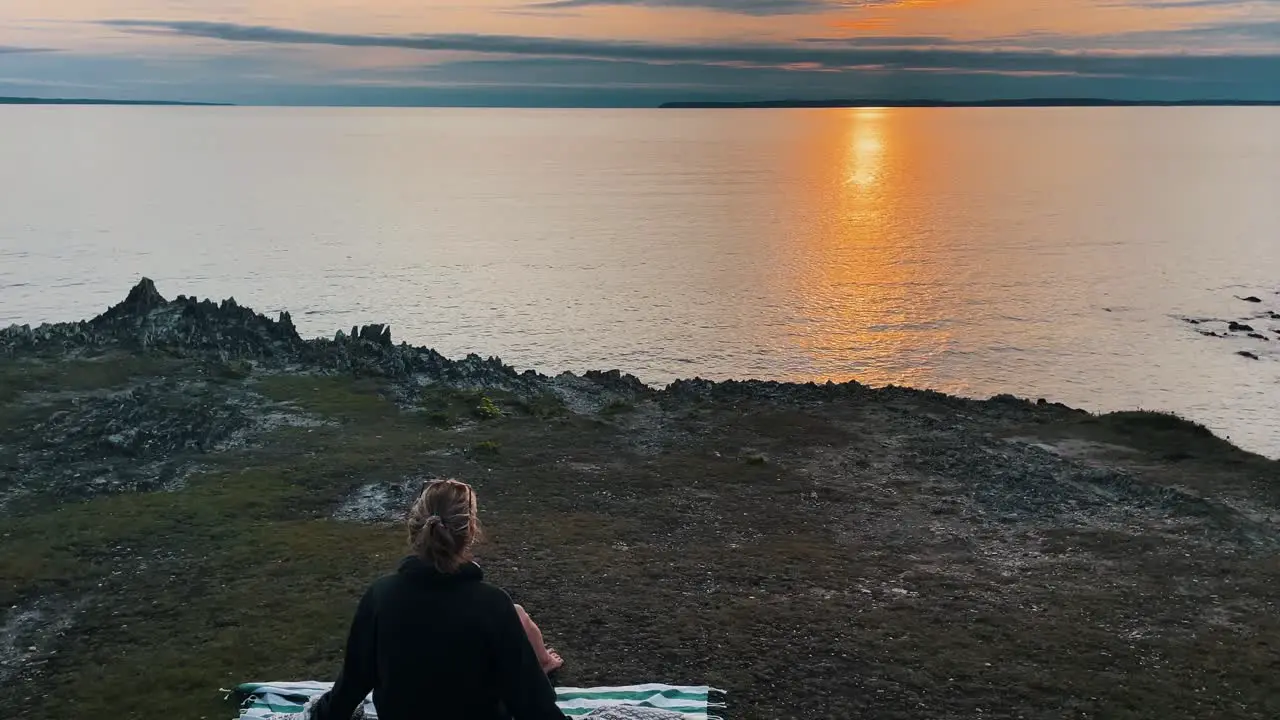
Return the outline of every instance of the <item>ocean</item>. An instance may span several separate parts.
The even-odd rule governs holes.
[[[150,276],[167,296],[229,297],[266,313],[288,309],[303,335],[326,335],[367,322],[390,322],[395,338],[458,356],[474,352],[547,373],[619,368],[655,385],[686,377],[837,381],[908,385],[975,397],[1009,393],[1100,411],[1137,408],[1167,410],[1201,422],[1245,448],[1280,458],[1280,322],[1268,316],[1280,306],[1280,108],[997,108],[762,110],[568,110],[0,107],[0,325],[88,318],[120,299],[140,276]],[[1263,338],[1222,337],[1229,319],[1247,323]]]

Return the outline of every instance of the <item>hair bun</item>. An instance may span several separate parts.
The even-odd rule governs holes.
[[[463,564],[471,560],[471,549],[479,535],[474,491],[466,484],[453,480],[430,482],[410,508],[407,519],[409,545],[419,557],[431,563],[441,572],[454,572]]]

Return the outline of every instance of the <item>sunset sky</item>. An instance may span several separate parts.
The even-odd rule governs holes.
[[[470,0],[5,0],[0,3],[0,95],[216,101],[283,104],[650,105],[666,100],[852,97],[969,99],[986,97],[1099,96],[1139,99],[1202,98],[1280,99],[1280,0]]]

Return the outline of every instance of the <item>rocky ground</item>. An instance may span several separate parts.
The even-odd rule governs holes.
[[[121,303],[89,322],[0,330],[0,701],[11,716],[42,719],[155,717],[230,718],[236,711],[219,690],[244,680],[331,678],[338,668],[346,622],[365,583],[392,567],[403,546],[396,518],[425,478],[456,475],[477,485],[490,537],[481,558],[491,577],[527,606],[568,662],[559,684],[706,683],[729,690],[729,720],[788,718],[1280,718],[1280,463],[1244,453],[1189,422],[1149,412],[1094,416],[1055,404],[1004,397],[975,401],[900,388],[687,381],[656,390],[620,373],[548,376],[515,372],[495,359],[449,360],[430,350],[393,344],[387,327],[369,326],[328,339],[303,340],[286,315],[271,320],[229,301],[166,300],[145,280]]]

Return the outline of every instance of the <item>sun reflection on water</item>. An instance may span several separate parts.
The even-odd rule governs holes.
[[[880,180],[883,167],[885,146],[883,126],[885,111],[871,108],[862,108],[851,111],[850,147],[848,183],[862,188],[875,184]]]
[[[937,237],[920,231],[918,208],[908,206],[909,182],[928,170],[919,166],[930,161],[916,151],[900,112],[894,109],[864,108],[833,112],[818,119],[802,153],[808,194],[798,200],[806,206],[800,212],[815,217],[821,231],[808,236],[803,262],[789,280],[804,312],[804,319],[792,328],[791,341],[819,366],[844,368],[828,377],[837,381],[853,379],[876,386],[891,384],[925,386],[932,384],[937,355],[950,347],[950,331],[936,311],[939,302],[955,302],[954,287],[946,278]]]

